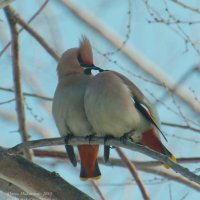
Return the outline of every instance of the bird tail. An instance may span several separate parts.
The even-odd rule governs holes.
[[[165,155],[169,157],[172,161],[176,162],[176,158],[162,143],[158,137],[155,131],[155,129],[152,129],[148,131],[144,133],[143,132],[142,138],[140,142],[143,145],[148,147],[153,150]],[[171,168],[165,163],[163,163],[163,166],[168,169]]]
[[[177,162],[176,158],[165,146],[161,143],[165,152],[165,156],[166,154],[173,162]],[[168,166],[170,165],[168,165],[165,163],[163,163],[163,166],[167,169],[171,168]]]
[[[97,180],[101,178],[101,173],[98,165],[97,158],[98,150],[99,146],[97,145],[78,145],[78,147],[81,163],[80,179],[83,181],[90,180]]]

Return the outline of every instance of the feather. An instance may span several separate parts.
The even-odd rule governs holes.
[[[156,127],[162,135],[167,142],[167,139],[164,134],[160,129],[156,121],[148,108],[145,104],[140,103],[137,99],[138,98],[134,98],[133,96],[133,101],[135,105],[135,106],[142,115]]]

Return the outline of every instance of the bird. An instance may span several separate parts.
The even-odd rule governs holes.
[[[93,129],[86,117],[84,107],[84,95],[87,84],[91,81],[92,76],[84,74],[84,71],[79,62],[80,58],[84,65],[91,65],[93,62],[93,58],[92,51],[90,43],[87,38],[83,36],[80,41],[79,47],[69,49],[63,53],[58,63],[57,69],[58,79],[58,83],[53,99],[52,112],[56,125],[61,136],[66,136],[66,143],[72,135],[77,136],[86,136],[93,135],[94,133]],[[99,146],[97,145],[78,145],[78,150],[81,162],[80,179],[84,181],[89,180],[97,180],[101,177],[101,173],[98,164],[97,158]],[[66,144],[65,146],[69,157],[73,165],[76,166],[77,164],[76,158],[74,152],[73,146],[71,146]]]
[[[157,111],[149,100],[144,95],[134,83],[120,73],[114,71],[104,70],[95,66],[94,67],[84,66],[85,74],[90,75],[92,70],[99,70],[100,72],[92,78],[92,79],[88,84],[85,91],[84,100],[85,113],[97,136],[112,137],[119,138],[128,137],[135,142],[143,145],[155,151],[165,155],[171,158],[176,163],[176,157],[165,147],[161,141],[160,136],[160,132],[166,140],[166,138],[160,128],[159,117]],[[163,165],[166,168],[170,168],[165,162]],[[107,156],[106,160],[110,159]]]

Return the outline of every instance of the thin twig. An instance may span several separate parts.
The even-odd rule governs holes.
[[[200,129],[190,126],[186,125],[177,124],[169,122],[161,122],[162,125],[167,126],[179,128],[184,129],[192,130],[192,131],[200,133]],[[48,97],[32,93],[24,92],[23,91],[23,96],[31,97],[40,99],[42,100],[51,101],[54,100],[50,97]],[[15,92],[15,90],[10,88],[0,87],[0,90],[8,92],[13,92],[11,93]]]
[[[198,191],[200,191],[200,187],[199,185],[188,180],[183,177],[175,175],[171,173],[161,170],[158,169],[145,167],[143,166],[144,167],[139,167],[138,170],[145,171],[143,172],[155,174],[166,178],[172,180],[173,180],[180,183],[190,187]]]
[[[60,57],[46,41],[32,28],[22,19],[20,18],[12,8],[10,8],[11,11],[13,15],[13,17],[19,25],[20,24],[27,32],[28,30],[29,34],[35,38],[37,42],[39,42],[48,53],[57,61],[58,61]]]
[[[91,181],[92,185],[96,191],[99,195],[99,197],[102,199],[100,200],[105,200],[105,199],[101,191],[98,186],[95,182],[96,181]]]
[[[23,92],[23,96],[27,96],[41,99],[42,100],[52,101],[53,99],[52,98],[40,95],[31,93]],[[11,93],[15,92],[15,90],[10,88],[0,87],[0,90],[8,92],[13,92]]]
[[[19,61],[19,50],[18,35],[18,31],[16,26],[16,22],[13,16],[12,10],[8,6],[4,9],[8,20],[11,32],[12,42],[12,52],[13,72],[13,79],[15,87],[15,93],[16,105],[18,120],[19,128],[22,140],[23,141],[28,141],[28,133],[26,124],[25,120],[24,103],[24,98],[22,92],[21,79],[21,75]],[[31,155],[31,151],[27,149],[24,149],[25,156],[29,159],[31,160],[32,156]]]
[[[6,101],[0,102],[0,105],[7,104],[12,102],[16,100],[15,99],[11,99]]]
[[[174,162],[166,156],[152,150],[142,145],[134,143],[135,142],[127,141],[123,142],[116,138],[110,139],[108,139],[105,143],[104,137],[96,137],[90,138],[77,136],[73,136],[69,141],[69,145],[86,144],[103,144],[112,146],[123,147],[130,150],[139,152],[144,154],[163,163],[165,163],[171,167],[171,169],[192,181],[197,183],[200,184],[200,176],[193,173],[186,168],[185,168]],[[14,154],[20,153],[25,148],[33,148],[49,146],[58,145],[64,145],[65,143],[65,136],[60,138],[43,139],[41,140],[29,141],[19,144],[12,148],[8,150],[9,153]]]
[[[123,152],[118,146],[116,149],[116,150],[119,156],[127,167],[131,173],[137,184],[140,189],[141,192],[143,197],[145,200],[149,200],[150,198],[148,193],[145,187],[143,182],[139,176],[139,174],[137,172],[136,168],[134,164],[128,160],[126,156]]]
[[[30,24],[41,12],[45,7],[49,1],[50,0],[45,0],[45,1],[41,6],[32,17],[28,20],[27,24]],[[8,42],[0,52],[0,58],[3,54],[8,48],[11,44],[11,42],[12,41]],[[19,33],[20,33],[24,30],[23,26],[21,29],[20,27]]]
[[[92,15],[91,11],[89,12],[82,9],[77,8],[77,6],[71,1],[62,0],[58,2],[70,9],[72,13],[84,23],[95,31],[103,37],[113,45],[114,47],[119,48],[121,43],[123,42],[123,39],[118,35],[112,31],[107,26],[97,19],[96,20],[95,15]],[[160,83],[169,90],[173,90],[175,85],[176,85],[175,81],[171,78],[155,64],[150,61],[142,54],[138,51],[134,47],[127,44],[121,51],[124,55],[144,71],[147,73]],[[195,101],[194,99],[194,95],[185,87],[181,85],[173,92],[190,106],[195,112],[200,113],[200,104]]]
[[[200,8],[196,8],[188,5],[178,0],[171,0],[171,1],[184,8],[197,13],[200,14]]]
[[[173,123],[165,122],[161,122],[162,125],[166,126],[175,127],[183,129],[188,129],[193,131],[196,132],[200,133],[200,129],[195,128],[187,125],[181,125]]]
[[[200,133],[200,129],[192,127],[193,126],[183,125],[178,124],[167,122],[161,122],[162,125],[167,126],[179,128],[184,129],[192,130],[192,131]],[[32,93],[23,92],[23,96],[33,97],[34,98],[38,98],[42,100],[50,101],[54,100],[52,98],[36,94]],[[10,88],[0,87],[0,90],[8,92],[13,92],[11,93],[15,92],[15,90]]]

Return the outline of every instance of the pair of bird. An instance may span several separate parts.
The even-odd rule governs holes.
[[[58,129],[61,136],[67,136],[71,135],[82,136],[87,136],[91,135],[121,137],[125,135],[129,135],[133,141],[139,143],[167,156],[176,161],[175,157],[167,150],[160,140],[160,132],[158,114],[149,101],[133,83],[121,74],[113,71],[104,71],[97,67],[93,63],[93,55],[91,45],[89,41],[85,36],[81,38],[79,48],[73,48],[68,50],[62,55],[57,68],[59,82],[54,95],[52,112]],[[78,149],[81,163],[81,169],[80,176],[81,180],[96,180],[100,178],[101,174],[98,165],[97,158],[99,145],[78,145]],[[76,166],[76,159],[74,154],[73,147],[69,145],[65,145],[67,151],[73,165]],[[109,147],[105,147],[104,154],[107,160],[109,156]],[[94,76],[90,73],[93,68],[101,72]],[[165,163],[164,167],[169,168]]]

